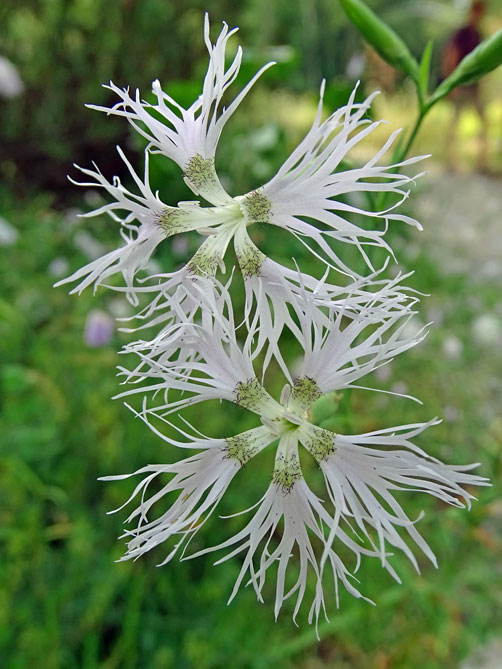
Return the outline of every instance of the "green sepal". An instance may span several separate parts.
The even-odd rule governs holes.
[[[320,427],[324,427],[325,423],[331,420],[338,407],[340,401],[342,397],[341,393],[334,391],[322,396],[314,402],[310,409],[310,422],[315,425]]]
[[[419,65],[402,39],[385,23],[361,0],[341,0],[341,4],[351,22],[358,28],[364,38],[379,54],[390,65],[411,76],[418,86],[419,76]]]

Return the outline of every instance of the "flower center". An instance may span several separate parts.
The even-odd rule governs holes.
[[[240,202],[241,210],[247,224],[258,222],[266,223],[270,222],[271,210],[271,201],[263,195],[259,190],[255,190],[243,196]]]
[[[210,202],[217,205],[225,203],[229,201],[230,197],[223,188],[216,173],[213,158],[204,158],[199,154],[190,158],[184,169],[185,181],[195,194],[200,194]]]

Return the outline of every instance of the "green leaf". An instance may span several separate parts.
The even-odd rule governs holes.
[[[427,96],[430,68],[431,59],[433,46],[433,42],[429,41],[423,53],[420,65],[419,78],[418,86],[420,94],[423,100]]]
[[[417,62],[402,39],[386,24],[368,8],[362,0],[341,0],[342,6],[351,22],[358,28],[364,38],[379,54],[385,61],[397,69],[411,76],[418,85],[419,77],[419,67]]]
[[[431,104],[433,104],[459,86],[475,82],[486,74],[502,64],[502,28],[492,36],[484,41],[464,58],[453,72],[438,86],[431,99]]]

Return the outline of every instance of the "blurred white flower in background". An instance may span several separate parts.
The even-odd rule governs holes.
[[[444,339],[442,346],[442,350],[445,356],[453,360],[457,360],[460,359],[463,351],[463,343],[457,336],[451,335]]]
[[[502,320],[493,314],[489,313],[479,315],[473,322],[471,331],[474,341],[479,344],[490,345],[502,345]]]
[[[0,246],[4,246],[4,247],[13,245],[17,240],[19,236],[18,230],[4,218],[0,216]]]
[[[59,278],[67,273],[69,268],[69,263],[67,259],[63,257],[56,257],[49,263],[48,267],[48,271],[51,276],[55,278]]]
[[[88,232],[84,230],[80,230],[74,237],[73,242],[75,246],[79,251],[90,259],[96,259],[102,256],[105,250],[105,246]]]
[[[0,55],[0,96],[7,98],[14,98],[19,96],[24,92],[25,87],[18,70],[16,66],[4,56]]]

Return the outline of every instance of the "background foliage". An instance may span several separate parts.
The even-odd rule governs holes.
[[[117,331],[108,345],[92,349],[83,340],[84,323],[91,308],[124,315],[122,301],[104,291],[75,298],[51,287],[54,281],[116,243],[116,230],[108,219],[77,220],[75,214],[95,207],[100,195],[73,191],[64,178],[74,161],[85,166],[94,159],[107,175],[118,172],[114,143],[140,153],[123,122],[83,109],[84,102],[107,103],[109,94],[98,85],[109,80],[147,91],[152,78],[159,77],[181,101],[189,103],[197,95],[206,60],[200,31],[205,3],[157,0],[5,0],[0,7],[0,51],[19,67],[26,91],[20,98],[0,101],[1,154],[0,215],[19,233],[12,246],[2,248],[0,295],[1,414],[0,421],[0,655],[8,668],[185,668],[257,667],[453,668],[476,647],[501,634],[502,545],[500,383],[502,310],[499,274],[480,271],[485,250],[468,273],[450,260],[449,248],[465,228],[474,234],[456,255],[497,245],[486,225],[490,197],[480,196],[475,229],[464,224],[459,208],[451,229],[437,204],[447,197],[442,172],[444,130],[451,119],[451,102],[439,102],[419,138],[418,151],[435,152],[430,177],[417,188],[416,201],[428,230],[423,237],[397,229],[391,234],[404,269],[415,269],[414,287],[433,296],[425,299],[420,319],[437,321],[427,342],[392,364],[388,377],[370,381],[379,387],[410,390],[425,402],[421,406],[364,392],[344,397],[340,419],[347,430],[363,431],[445,415],[447,419],[420,442],[431,454],[452,462],[482,461],[481,473],[492,478],[495,488],[481,490],[479,501],[469,514],[411,494],[405,502],[412,518],[425,510],[421,528],[440,560],[439,572],[423,562],[421,576],[396,555],[403,586],[395,585],[377,564],[363,563],[359,573],[362,589],[378,603],[376,609],[343,594],[340,612],[331,607],[330,622],[322,623],[320,644],[304,619],[294,628],[287,607],[276,624],[272,619],[273,582],[268,587],[266,604],[257,604],[251,591],[242,591],[229,608],[225,603],[238,570],[237,561],[213,567],[211,556],[155,569],[163,550],[134,562],[115,564],[123,549],[114,539],[121,533],[123,515],[105,516],[125,499],[127,483],[99,484],[97,476],[134,470],[148,462],[169,461],[173,454],[116,402],[107,399],[118,390],[113,371],[125,336]],[[245,192],[272,175],[312,119],[320,78],[328,78],[327,109],[341,103],[352,85],[349,66],[364,48],[336,1],[247,0],[238,4],[219,0],[210,6],[215,31],[221,18],[241,27],[241,42],[250,47],[241,80],[272,55],[280,61],[235,116],[223,139],[217,162],[232,192]],[[431,36],[440,45],[466,14],[462,2],[369,2],[404,37],[417,58]],[[500,181],[502,104],[499,72],[484,82],[492,172],[486,193],[494,193]],[[237,480],[222,505],[221,514],[248,507],[261,495],[267,483],[267,462]],[[388,118],[392,128],[408,123],[411,99],[407,82],[398,79],[377,105],[376,115]],[[203,431],[217,436],[247,428],[240,413],[210,408],[196,412]],[[156,160],[153,175],[168,202],[189,198],[177,169]],[[459,127],[460,167],[473,170],[477,119],[467,109]],[[212,519],[196,541],[200,547],[224,540],[242,521]],[[172,245],[156,260],[166,268],[177,267],[187,250]],[[299,257],[299,247],[276,237],[264,240],[286,257]],[[492,31],[500,22],[494,1],[487,15],[486,29]],[[433,78],[439,79],[439,45],[433,54]],[[365,71],[362,84],[370,91],[373,72]],[[430,197],[430,183],[436,183],[436,199]]]
[[[18,192],[25,194],[34,183],[65,198],[68,185],[66,174],[70,163],[87,164],[99,155],[102,167],[117,172],[123,168],[111,147],[127,141],[127,129],[119,120],[85,110],[84,103],[103,104],[115,101],[100,84],[112,80],[119,86],[139,87],[145,94],[154,78],[187,88],[192,99],[205,65],[205,48],[201,39],[201,15],[208,5],[201,0],[3,0],[0,9],[0,52],[18,66],[26,87],[25,95],[0,106],[1,145],[0,150],[0,176]],[[247,47],[248,61],[242,77],[272,56],[283,63],[267,75],[269,85],[297,91],[317,91],[322,76],[328,80],[327,104],[338,105],[350,84],[344,76],[351,58],[363,48],[357,31],[348,29],[348,19],[334,0],[245,0],[238,4],[225,0],[216,0],[208,7],[215,27],[221,20],[241,27],[241,38]],[[465,3],[442,0],[423,2],[416,0],[369,2],[389,24],[405,35],[417,58],[430,38],[441,44],[465,13]],[[433,60],[433,78],[439,79],[438,48]],[[271,45],[283,45],[272,51]]]

